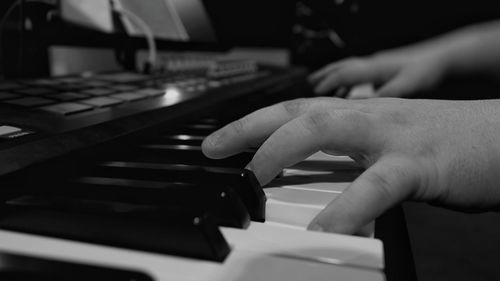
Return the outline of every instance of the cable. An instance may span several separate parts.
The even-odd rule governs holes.
[[[119,7],[114,6],[112,10],[128,18],[136,24],[143,31],[147,41],[149,52],[148,64],[145,68],[145,72],[149,72],[155,69],[157,58],[157,49],[155,40],[154,35],[151,29],[144,20],[132,12],[122,7],[118,8]]]

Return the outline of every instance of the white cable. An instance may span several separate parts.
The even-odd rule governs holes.
[[[116,7],[116,6],[112,8],[116,12],[126,17],[136,24],[143,32],[146,38],[149,50],[149,56],[148,61],[153,70],[156,63],[157,57],[157,50],[154,35],[151,29],[144,20],[132,12],[122,7]]]

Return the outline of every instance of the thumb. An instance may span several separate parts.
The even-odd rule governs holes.
[[[373,220],[389,208],[413,194],[416,191],[420,184],[419,170],[415,162],[403,157],[396,157],[386,156],[378,161],[361,175],[338,197],[334,200],[322,211],[317,215],[309,225],[308,229],[330,232],[350,234],[357,232],[359,229]]]

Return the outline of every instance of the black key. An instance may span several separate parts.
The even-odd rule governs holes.
[[[154,281],[151,277],[142,272],[87,264],[76,263],[65,261],[11,253],[0,252],[0,280],[5,281],[66,281],[70,280],[75,281],[103,280],[112,281]]]
[[[222,121],[215,118],[205,117],[207,118],[203,118],[199,120],[198,119],[198,123],[203,124],[207,124],[218,125],[220,126],[222,122],[220,122]]]
[[[201,146],[201,145],[203,141],[206,137],[205,135],[200,135],[180,134],[171,134],[167,135],[164,135],[159,138],[154,139],[159,142],[167,144],[184,145]]]
[[[131,149],[129,154],[121,156],[132,161],[139,160],[143,162],[175,163],[180,164],[190,164],[212,166],[226,167],[243,168],[250,162],[254,154],[253,152],[245,152],[223,159],[214,160],[204,156],[201,150],[201,146],[181,145],[157,144],[144,144]]]
[[[69,196],[90,199],[116,201],[128,203],[162,206],[168,205],[170,207],[186,208],[192,210],[206,211],[215,220],[217,224],[230,227],[245,228],[249,225],[250,217],[242,201],[236,192],[231,188],[221,184],[215,185],[203,184],[194,184],[154,181],[151,179],[133,180],[125,178],[115,178],[108,176],[106,177],[82,177],[66,182],[54,183],[37,194],[49,192],[58,196]]]
[[[19,196],[35,196],[52,197],[56,196],[61,198],[74,199],[96,200],[154,206],[166,206],[173,208],[186,208],[190,210],[206,211],[220,225],[239,228],[246,228],[250,221],[250,216],[239,195],[241,191],[234,190],[229,186],[221,184],[199,183],[183,183],[171,181],[167,182],[155,179],[127,177],[113,173],[113,169],[109,170],[109,174],[105,175],[106,170],[95,169],[95,171],[89,171],[91,176],[80,177],[64,180],[36,178],[23,182],[3,183],[5,187],[2,191],[2,195]],[[37,188],[40,184],[43,188]],[[123,172],[127,172],[125,168]]]
[[[129,179],[162,181],[192,183],[204,185],[208,188],[212,186],[224,186],[233,190],[238,194],[245,205],[252,219],[256,221],[264,221],[265,217],[265,204],[266,198],[264,193],[253,172],[245,169],[210,167],[176,164],[145,163],[129,162],[105,162],[93,168],[91,172],[94,175],[112,177],[124,177]]]
[[[174,133],[181,134],[183,134],[202,135],[207,136],[213,132],[219,129],[221,127],[217,124],[189,124],[187,125],[182,127],[170,129],[168,133],[170,134]]]
[[[37,200],[30,198],[10,202],[0,208],[0,228],[10,230],[50,236],[112,246],[208,260],[217,261],[223,261],[230,251],[230,248],[219,229],[212,219],[205,214],[181,209],[176,210],[156,207],[126,204],[112,204],[93,201],[68,201],[53,203],[49,201]]]

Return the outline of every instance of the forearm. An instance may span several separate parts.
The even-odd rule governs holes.
[[[500,78],[500,20],[497,21],[489,22],[470,26],[463,28],[422,43],[416,46],[417,48],[422,47],[427,50],[438,59],[442,60],[447,76],[480,75],[488,76]]]

